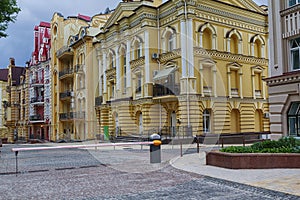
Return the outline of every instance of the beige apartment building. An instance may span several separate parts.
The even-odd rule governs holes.
[[[0,139],[5,140],[8,138],[8,128],[5,126],[5,122],[7,118],[7,114],[5,111],[8,106],[7,85],[8,87],[8,69],[0,69]]]
[[[84,140],[96,138],[96,133],[97,122],[94,105],[96,85],[95,83],[97,75],[97,63],[93,63],[94,50],[93,45],[93,37],[100,32],[102,26],[109,16],[109,13],[96,15],[91,18],[83,15],[64,17],[60,13],[55,13],[51,21],[51,58],[52,90],[52,105],[51,140],[56,141],[63,139],[66,140]]]
[[[258,6],[251,0],[198,1],[194,0],[190,1],[176,0],[163,2],[159,0],[138,0],[119,2],[119,4],[96,37],[94,44],[99,72],[95,103],[100,134],[109,132],[110,136],[128,135],[145,136],[157,132],[171,136],[185,135],[190,136],[198,134],[215,133],[259,132],[264,131],[269,131],[269,111],[267,85],[262,79],[268,77],[268,14],[263,7]]]
[[[273,134],[277,134],[279,136],[277,137],[286,136],[300,137],[300,115],[299,111],[300,99],[299,92],[300,78],[299,80],[300,72],[300,30],[300,0],[287,0],[275,1],[269,0],[269,15],[270,37],[270,78],[266,79],[266,82],[269,87],[270,117],[270,129]]]
[[[28,74],[26,74],[27,71],[25,67],[15,66],[15,59],[10,57],[10,62],[7,67],[8,71],[7,84],[6,90],[7,96],[7,100],[4,107],[5,123],[4,125],[8,128],[8,134],[7,136],[8,142],[27,141],[28,139],[28,123],[29,125],[28,116],[28,110],[29,106],[28,97],[28,83],[26,78]]]

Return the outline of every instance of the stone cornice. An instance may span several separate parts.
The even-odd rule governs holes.
[[[174,50],[170,52],[164,53],[159,56],[159,60],[161,63],[166,62],[170,60],[176,59],[181,57],[181,49],[178,49]]]
[[[300,83],[300,71],[294,71],[296,72],[292,72],[284,74],[280,76],[277,76],[264,79],[266,82],[268,86],[273,86],[287,84],[296,83]]]
[[[291,14],[292,14],[300,10],[300,4],[297,5],[292,7],[291,7],[281,11],[280,12],[281,17]]]
[[[135,68],[139,66],[141,66],[145,64],[145,57],[141,57],[141,58],[134,60],[130,61],[131,70],[134,71]]]
[[[252,57],[253,56],[248,56],[237,54],[233,54],[225,52],[222,52],[214,50],[206,50],[202,48],[196,47],[194,47],[194,55],[198,56],[209,57],[214,59],[218,59],[232,62],[247,63],[249,64],[267,66],[268,64],[268,59]]]
[[[107,79],[112,79],[108,77],[115,77],[116,73],[116,68],[110,68],[112,69],[107,69],[105,72],[107,77],[109,78]]]
[[[199,94],[190,94],[189,97],[190,100],[199,101],[203,101],[220,102],[232,102],[234,101],[242,103],[256,103],[254,102],[268,103],[268,100],[260,99],[255,99],[250,97],[238,98],[220,97],[203,97]],[[188,95],[184,94],[182,95],[177,96],[179,101],[186,101]]]

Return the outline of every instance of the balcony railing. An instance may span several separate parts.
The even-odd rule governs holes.
[[[30,100],[31,103],[44,102],[44,100],[43,96],[37,96],[39,97],[35,97],[31,98],[31,102]]]
[[[29,118],[30,121],[39,121],[44,120],[44,117],[38,114],[39,115],[31,115]]]
[[[83,111],[79,112],[74,112],[60,113],[59,115],[59,119],[62,120],[66,120],[81,119],[85,119],[85,112]]]
[[[294,6],[290,8],[280,11],[281,16],[282,28],[283,32],[282,37],[285,38],[291,37],[299,34],[300,33],[299,22],[300,8],[300,4],[296,5],[298,6]]]
[[[231,93],[232,97],[238,97],[239,96],[238,89],[239,88],[231,88]]]
[[[261,98],[262,96],[261,90],[255,90],[255,97],[257,98]]]
[[[71,52],[71,48],[67,46],[63,46],[63,47],[59,49],[56,53],[56,55],[57,57],[61,57],[64,53]]]
[[[44,79],[31,79],[31,83],[32,85],[37,84],[44,84]]]
[[[153,97],[163,96],[172,95],[179,95],[180,91],[179,86],[179,84],[165,84],[163,85],[159,84],[155,84],[153,87]]]
[[[59,72],[59,78],[60,78],[66,75],[70,75],[73,74],[74,71],[73,68],[67,68]]]
[[[101,96],[99,96],[95,98],[95,106],[100,106],[101,105],[103,101],[103,97]]]
[[[66,91],[59,94],[60,99],[62,99],[74,96],[74,93],[71,91]]]

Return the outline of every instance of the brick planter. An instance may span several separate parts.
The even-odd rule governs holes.
[[[258,169],[279,168],[300,168],[300,154],[292,153],[227,153],[216,151],[210,151],[212,152],[207,152],[206,157],[206,164],[225,168],[236,169]]]

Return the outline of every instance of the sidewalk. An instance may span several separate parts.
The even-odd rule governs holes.
[[[200,152],[199,154],[197,153],[183,155],[183,157],[177,157],[171,160],[170,163],[175,168],[203,175],[212,177],[231,181],[268,189],[282,192],[286,193],[300,196],[300,169],[242,169],[238,170],[234,169],[229,169],[217,167],[206,165],[205,156],[205,152]]]

